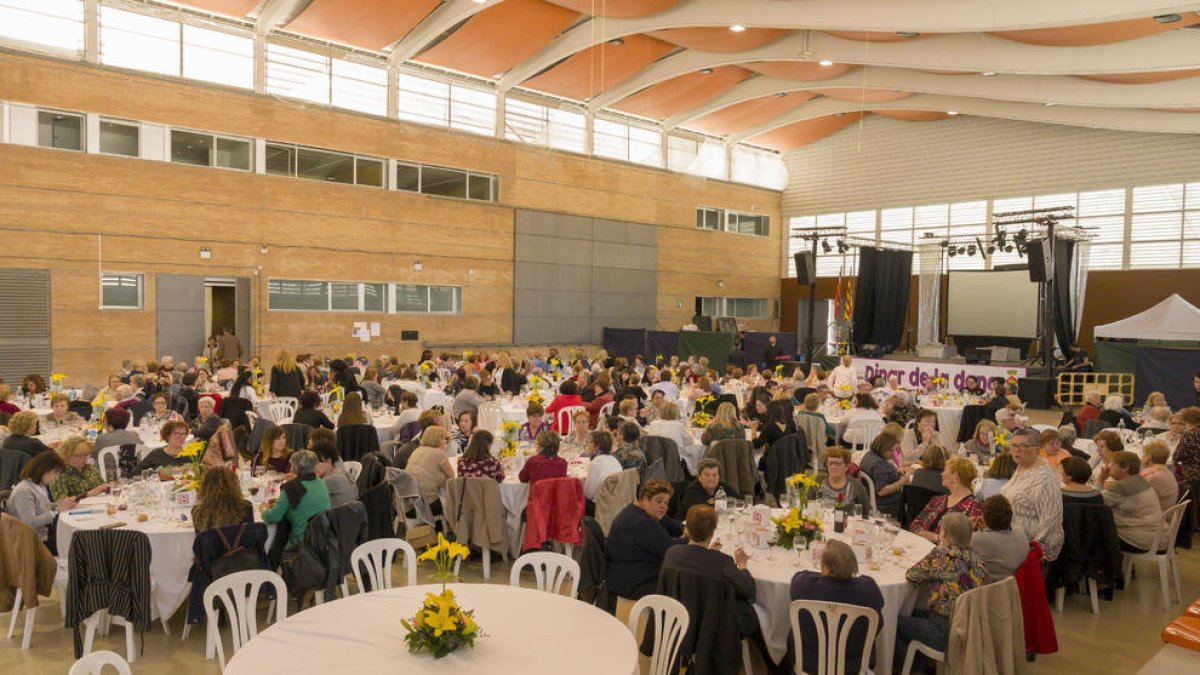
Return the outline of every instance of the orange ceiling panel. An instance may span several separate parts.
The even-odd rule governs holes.
[[[759,125],[794,110],[816,96],[807,92],[788,92],[785,96],[771,95],[742,102],[707,114],[687,123],[687,127],[715,134],[730,134]]]
[[[339,0],[312,0],[305,10],[286,25],[288,30],[312,37],[374,50],[379,50],[403,37],[440,4],[439,0],[357,0],[350,2]]]
[[[1051,28],[997,32],[991,34],[1021,43],[1049,46],[1084,46],[1114,43],[1135,39],[1182,28],[1188,24],[1187,18],[1178,22],[1165,24],[1159,22],[1151,17],[1121,21]]]
[[[506,0],[482,11],[467,21],[454,33],[418,56],[414,60],[487,77],[503,73],[518,63],[533,56],[580,16],[577,12],[538,0]],[[519,31],[511,29],[519,25]]]
[[[781,151],[792,149],[827,137],[858,121],[863,113],[849,113],[842,116],[831,115],[798,122],[748,138],[747,142]]]
[[[651,118],[663,118],[695,107],[712,99],[753,74],[749,71],[735,66],[716,67],[711,74],[692,72],[648,87],[614,104],[612,108],[633,114]]]
[[[574,100],[586,100],[595,94],[628,79],[648,65],[677,48],[671,44],[639,34],[624,37],[624,45],[616,46],[603,43],[577,53],[521,84],[525,87]]]
[[[839,87],[837,88],[825,88],[812,90],[813,92],[839,100],[850,102],[885,102],[898,100],[912,95],[912,92],[898,91],[900,92],[884,89],[867,89],[851,87]]]
[[[259,0],[174,0],[178,4],[188,6],[215,13],[238,18],[243,18],[259,4]]]
[[[1116,84],[1144,84],[1162,82],[1200,76],[1200,69],[1186,69],[1182,70],[1132,73],[1089,75],[1078,75],[1080,78]]]
[[[729,53],[757,48],[773,42],[789,32],[787,29],[760,28],[749,28],[739,33],[731,31],[726,27],[693,27],[659,30],[648,33],[649,35],[686,48],[712,52]]]
[[[764,75],[799,81],[808,81],[829,79],[843,74],[856,67],[850,64],[834,64],[828,67],[820,66],[818,62],[806,61],[771,61],[769,62],[756,62],[743,64],[744,67]]]
[[[875,110],[873,113],[886,117],[898,120],[910,121],[914,122],[937,121],[947,119],[951,116],[944,112],[935,111],[913,110]]]
[[[919,39],[926,36],[924,34],[914,37],[902,37],[895,32],[857,31],[831,31],[827,30],[823,33],[839,38],[867,42],[896,42],[908,40]]]
[[[618,18],[627,18],[648,16],[659,12],[678,4],[680,0],[548,0],[553,3],[576,11],[582,14],[594,15]]]

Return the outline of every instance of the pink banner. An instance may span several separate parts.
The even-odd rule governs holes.
[[[1020,367],[996,366],[939,362],[922,362],[866,359],[855,357],[853,364],[861,377],[871,380],[879,376],[886,381],[889,376],[897,375],[901,386],[908,389],[917,389],[926,387],[929,380],[936,377],[945,377],[951,389],[964,389],[967,376],[979,377],[981,387],[988,388],[991,381],[997,378],[1015,384],[1018,379],[1026,376],[1026,368]]]

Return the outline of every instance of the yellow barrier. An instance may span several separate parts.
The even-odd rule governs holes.
[[[1115,393],[1122,396],[1126,407],[1134,406],[1135,375],[1127,373],[1085,373],[1065,372],[1059,374],[1057,378],[1056,400],[1060,406],[1082,406],[1086,401],[1086,396],[1094,392],[1106,397]]]

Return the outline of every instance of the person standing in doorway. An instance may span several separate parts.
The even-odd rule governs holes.
[[[764,348],[762,356],[762,362],[761,366],[766,370],[774,369],[780,356],[780,352],[775,335],[770,335],[768,339],[768,344]]]
[[[232,329],[227,326],[223,328],[223,334],[217,338],[218,342],[218,358],[222,361],[228,360],[233,361],[240,360],[242,355],[242,348],[239,340],[233,333]]]

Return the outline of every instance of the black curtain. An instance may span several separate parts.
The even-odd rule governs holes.
[[[659,354],[667,361],[670,357],[678,354],[678,331],[646,331],[646,349],[645,356],[647,364],[653,364]]]
[[[901,342],[907,313],[912,273],[912,253],[863,247],[859,249],[859,273],[854,295],[852,341],[855,345],[870,344],[880,345],[886,352],[894,351]]]
[[[634,356],[646,353],[646,331],[642,329],[631,329],[603,327],[603,345],[606,351],[613,357],[625,357],[632,363]]]
[[[1054,248],[1054,328],[1057,341],[1064,355],[1069,357],[1068,348],[1075,340],[1075,331],[1071,301],[1071,289],[1072,267],[1074,256],[1075,242],[1068,240],[1056,240]]]

